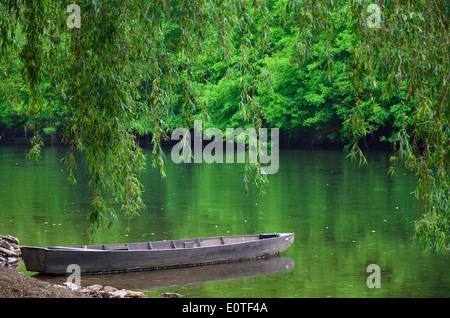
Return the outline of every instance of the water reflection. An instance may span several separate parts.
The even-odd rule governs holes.
[[[142,290],[146,290],[165,287],[196,284],[208,282],[230,280],[268,275],[277,273],[290,271],[294,269],[294,260],[282,256],[261,259],[211,265],[172,269],[111,274],[95,275],[85,275],[81,276],[81,284],[83,287],[95,284],[100,284],[104,286],[112,286],[119,289]],[[57,276],[37,275],[39,279],[55,284],[62,284],[67,281],[67,276]]]

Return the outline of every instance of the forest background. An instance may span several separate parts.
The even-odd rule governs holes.
[[[248,127],[252,124],[246,120],[241,107],[243,87],[252,85],[251,96],[260,106],[264,127],[279,128],[283,145],[321,145],[342,147],[353,144],[352,122],[348,120],[352,115],[355,95],[352,89],[351,62],[357,35],[353,31],[352,15],[343,16],[336,20],[331,33],[324,33],[313,40],[310,56],[302,60],[299,54],[298,39],[299,27],[292,15],[286,15],[286,0],[267,1],[267,15],[264,19],[254,13],[249,14],[254,31],[268,29],[263,49],[257,32],[249,31],[248,43],[242,43],[242,28],[231,29],[228,45],[234,48],[226,57],[221,53],[222,47],[215,38],[205,39],[200,53],[190,64],[191,86],[187,89],[193,91],[192,96],[196,95],[193,118],[205,119],[207,127],[229,128]],[[60,142],[64,119],[67,115],[64,104],[67,97],[59,91],[52,90],[52,80],[48,74],[43,74],[42,84],[43,97],[41,107],[34,117],[30,116],[22,102],[27,98],[27,83],[21,79],[24,65],[20,55],[8,57],[8,64],[2,66],[2,75],[7,77],[9,89],[15,91],[20,102],[12,104],[5,96],[4,89],[0,94],[0,143],[33,136],[34,130],[42,130],[43,135],[51,142]],[[391,148],[399,130],[411,128],[412,103],[403,104],[404,95],[395,91],[388,100],[382,98],[384,88],[390,84],[383,78],[377,86],[367,85],[364,89],[367,93],[361,98],[361,111],[368,124],[365,143]],[[185,126],[185,92],[178,86],[170,97],[170,110],[164,120],[168,131]],[[180,24],[176,21],[164,23],[166,55],[180,38]],[[153,122],[148,120],[146,112],[138,113],[134,125],[139,136],[150,136],[154,131]],[[249,67],[259,74],[260,80],[254,82],[250,72],[242,67],[242,53],[239,49],[242,45],[246,45]],[[177,71],[183,69],[187,63],[184,55],[177,55],[172,58],[170,68],[161,71]],[[151,85],[143,81],[140,86],[140,94],[142,101],[151,98]],[[24,43],[25,37],[18,28],[17,37]],[[173,15],[181,14],[175,5]],[[65,56],[57,56],[57,60],[63,60]],[[214,33],[219,30],[209,30]]]

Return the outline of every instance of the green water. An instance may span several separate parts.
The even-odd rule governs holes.
[[[117,243],[212,236],[280,232],[296,232],[295,243],[279,258],[272,259],[269,270],[256,270],[267,267],[263,261],[238,264],[239,268],[207,267],[192,271],[178,270],[96,276],[90,280],[117,287],[143,290],[148,297],[156,297],[163,292],[176,292],[188,297],[433,297],[450,297],[450,261],[449,257],[426,254],[413,240],[413,225],[417,211],[417,201],[411,193],[416,185],[416,177],[405,171],[394,177],[387,176],[389,152],[373,152],[366,154],[370,165],[362,167],[346,158],[343,151],[304,150],[281,150],[279,171],[269,177],[270,183],[265,196],[260,196],[251,186],[249,196],[244,194],[242,164],[175,164],[170,162],[170,148],[167,154],[167,179],[161,179],[157,171],[148,168],[141,176],[145,189],[144,199],[148,209],[130,221],[119,214],[117,221],[111,229],[95,235],[94,242],[98,244]],[[60,161],[64,154],[64,148],[55,147],[44,149],[42,160],[37,165],[26,160],[26,149],[18,146],[2,146],[0,150],[0,234],[9,234],[19,237],[22,245],[72,245],[89,244],[87,217],[92,193],[82,164],[77,171],[78,182],[76,186],[67,185],[65,167]],[[368,264],[377,264],[380,268],[380,288],[368,288],[366,281],[369,275],[366,271]]]

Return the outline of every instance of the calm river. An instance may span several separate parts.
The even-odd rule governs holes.
[[[163,292],[175,292],[187,297],[284,297],[288,298],[313,297],[450,297],[450,258],[426,253],[413,241],[413,224],[417,214],[417,201],[411,193],[416,187],[416,177],[404,170],[394,177],[387,176],[389,152],[371,152],[366,155],[370,165],[361,167],[347,158],[343,151],[305,150],[280,150],[280,170],[269,177],[270,183],[265,196],[260,196],[252,186],[247,196],[244,192],[242,164],[175,164],[170,161],[170,149],[167,154],[167,179],[161,179],[157,171],[149,167],[141,176],[145,189],[144,199],[148,209],[130,221],[118,213],[118,219],[111,229],[96,234],[93,241],[97,244],[119,243],[225,235],[283,232],[296,232],[295,242],[282,256],[263,260],[224,265],[215,265],[196,268],[120,274],[82,276],[82,285],[98,283],[117,287],[143,291],[147,297],[156,297]],[[77,171],[79,184],[73,186],[66,184],[67,173],[61,160],[65,152],[64,148],[52,147],[45,149],[41,160],[37,165],[26,160],[26,148],[19,146],[1,146],[0,151],[0,234],[9,234],[18,237],[23,245],[73,245],[90,244],[87,218],[92,193],[82,165]],[[371,273],[366,272],[369,264],[377,264],[380,269],[380,288],[368,288],[367,279]]]

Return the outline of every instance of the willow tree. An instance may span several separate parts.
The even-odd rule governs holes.
[[[449,62],[449,27],[450,7],[447,0],[430,1],[412,0],[408,1],[351,1],[345,14],[351,14],[354,24],[354,33],[356,37],[352,60],[349,66],[356,103],[353,108],[354,112],[351,119],[355,143],[352,150],[353,157],[359,152],[361,159],[365,160],[358,145],[358,141],[368,133],[362,112],[360,100],[369,93],[363,90],[364,84],[370,84],[374,87],[384,82],[382,99],[387,100],[395,93],[402,97],[404,124],[397,136],[394,146],[398,151],[391,157],[392,165],[390,172],[395,173],[395,164],[400,161],[417,174],[419,180],[415,193],[419,200],[418,217],[415,223],[416,238],[429,250],[447,254],[450,249],[450,198],[449,175],[450,149],[450,109],[448,100],[450,75]],[[318,10],[317,20],[327,28],[332,27],[329,16],[334,16],[331,0],[331,8]],[[407,118],[405,107],[409,103],[413,104],[412,118]],[[414,127],[408,131],[405,123],[411,119]],[[314,9],[309,4],[308,9]],[[374,100],[374,105],[379,101]]]
[[[358,88],[365,80],[375,86],[383,79],[387,84],[383,88],[383,98],[388,100],[395,91],[403,98],[403,106],[411,102],[414,106],[412,117],[413,128],[408,130],[405,125],[399,132],[395,145],[397,152],[391,159],[393,165],[400,161],[417,174],[419,179],[415,194],[419,200],[418,217],[415,223],[416,237],[427,249],[448,254],[450,247],[450,198],[449,175],[450,149],[450,109],[448,100],[450,75],[449,62],[449,25],[450,9],[448,1],[378,1],[376,5],[372,4],[352,3],[352,10],[355,23],[355,33],[360,37],[353,53],[352,71],[354,91],[357,98],[366,93]],[[365,136],[365,120],[359,116],[360,111],[358,101],[354,107],[355,113],[353,120],[355,135]],[[404,122],[409,121],[404,110]],[[396,173],[392,167],[391,173]]]
[[[205,46],[205,39],[213,39],[217,46],[215,51],[227,60],[231,54],[230,36],[232,28],[240,28],[243,36],[241,66],[242,70],[258,80],[248,57],[257,46],[249,40],[253,15],[266,16],[264,4],[255,9],[251,1],[189,1],[82,1],[38,0],[2,0],[0,21],[1,45],[2,89],[14,108],[25,108],[27,116],[31,118],[33,135],[29,157],[38,161],[43,144],[42,129],[36,119],[50,101],[43,97],[47,91],[52,91],[54,98],[61,98],[65,113],[62,140],[69,147],[65,160],[69,171],[68,182],[75,183],[74,170],[77,165],[76,152],[83,152],[89,167],[93,196],[89,218],[93,225],[92,231],[104,225],[110,226],[117,216],[112,203],[120,202],[125,215],[133,216],[145,207],[141,199],[142,187],[139,178],[140,172],[144,167],[145,159],[135,137],[141,129],[136,123],[143,115],[152,128],[153,148],[153,166],[159,168],[164,177],[164,154],[160,145],[167,132],[166,119],[171,114],[175,90],[181,90],[183,98],[182,111],[186,127],[192,124],[194,112],[205,111],[195,87],[192,69]],[[243,88],[241,107],[245,118],[256,128],[261,127],[260,112],[257,104],[251,95],[250,79]],[[22,77],[26,89],[20,94],[11,88],[9,61],[17,57],[21,61]],[[258,163],[247,163],[245,181],[254,180],[258,186],[267,181]],[[44,85],[44,78],[50,79],[50,87]]]
[[[371,86],[376,88],[382,83],[382,99],[388,101],[393,94],[402,97],[404,125],[399,131],[394,146],[397,150],[395,155],[391,157],[392,165],[390,169],[391,174],[395,174],[395,164],[401,162],[417,174],[419,179],[415,194],[419,200],[418,217],[415,223],[415,236],[423,244],[426,249],[448,254],[450,247],[450,198],[449,175],[450,149],[450,109],[448,100],[450,75],[449,62],[449,28],[450,6],[447,0],[426,1],[422,0],[392,1],[387,0],[377,1],[294,1],[287,1],[287,10],[297,18],[299,28],[298,49],[300,58],[307,57],[311,52],[310,48],[316,34],[324,32],[328,33],[333,30],[336,19],[343,15],[351,17],[355,39],[348,75],[351,79],[355,102],[352,116],[347,120],[352,123],[354,142],[351,152],[353,158],[359,156],[361,162],[367,162],[358,144],[368,133],[368,123],[364,117],[364,107],[361,101],[372,94],[366,88]],[[323,67],[333,68],[333,58],[329,51],[325,50],[326,63]],[[413,104],[412,118],[408,118],[404,107],[409,103]],[[407,129],[406,123],[410,121],[414,124],[412,129]],[[372,108],[380,101],[373,99]]]
[[[256,129],[263,125],[257,89],[268,78],[268,71],[255,61],[274,50],[268,40],[271,24],[282,23],[288,16],[297,26],[296,63],[301,63],[312,56],[312,49],[318,34],[332,34],[336,24],[344,18],[350,19],[355,41],[347,70],[355,100],[348,123],[352,124],[354,141],[351,155],[365,162],[359,143],[368,132],[368,123],[363,114],[369,92],[364,88],[381,86],[384,101],[393,95],[403,96],[403,104],[414,103],[413,129],[400,129],[396,143],[397,153],[392,159],[393,163],[402,161],[419,175],[419,183],[416,193],[420,201],[420,213],[416,223],[416,233],[426,247],[442,252],[449,250],[449,205],[448,164],[449,160],[448,53],[448,26],[449,8],[446,0],[375,1],[251,0],[233,0],[77,1],[43,0],[1,0],[0,33],[2,89],[11,102],[11,107],[25,107],[30,118],[36,118],[48,102],[43,96],[49,90],[61,99],[66,114],[62,139],[69,149],[65,160],[69,169],[69,181],[76,182],[73,172],[77,164],[75,152],[83,152],[89,164],[93,196],[90,218],[95,228],[103,224],[111,224],[115,217],[112,201],[119,200],[126,215],[133,215],[143,208],[139,175],[146,162],[135,136],[141,131],[136,119],[143,117],[152,126],[153,150],[153,164],[164,175],[164,154],[160,145],[167,132],[166,122],[171,113],[175,95],[181,93],[184,125],[191,126],[194,113],[207,114],[207,108],[196,83],[208,79],[198,78],[194,70],[201,66],[198,58],[202,53],[215,54],[228,63],[235,49],[240,53],[239,65],[241,89],[239,106],[242,117]],[[19,97],[9,83],[8,58],[20,58],[25,91]],[[252,180],[259,188],[267,181],[260,164],[246,165],[245,181]],[[30,157],[37,159],[43,144],[40,125],[35,121]],[[332,70],[334,57],[329,42],[325,47],[322,68]],[[275,7],[277,16],[274,20],[267,7]],[[234,77],[229,66],[223,76]],[[237,34],[239,46],[233,45],[232,37]],[[43,78],[50,79],[51,86],[43,85]]]

